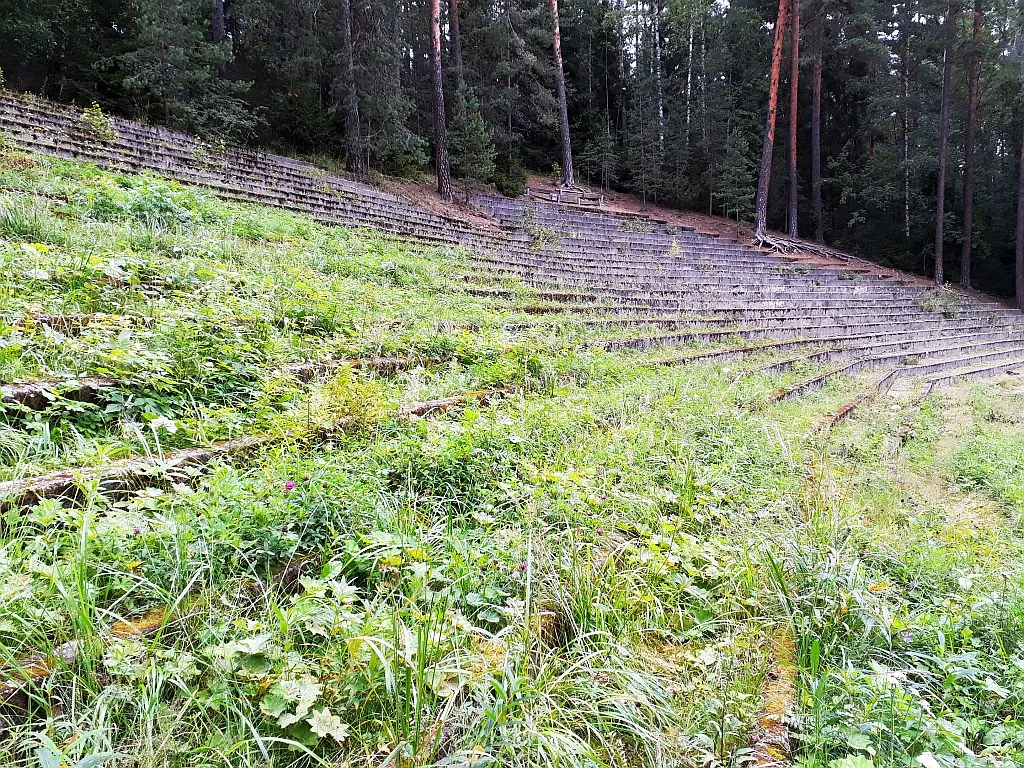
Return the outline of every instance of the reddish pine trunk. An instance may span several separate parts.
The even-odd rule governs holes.
[[[347,162],[347,171],[361,175],[366,170],[362,152],[361,128],[359,112],[358,94],[356,84],[352,29],[351,0],[341,0],[341,39],[344,89],[345,135]]]
[[[908,242],[911,234],[910,195],[910,140],[909,133],[910,123],[909,112],[910,108],[909,89],[910,54],[910,29],[913,10],[913,0],[907,0],[904,4],[900,23],[901,53],[901,74],[902,90],[901,97],[903,156],[903,214],[904,236]]]
[[[559,104],[562,163],[562,186],[570,187],[574,186],[574,174],[567,105],[567,98],[560,35],[558,0],[550,0],[550,5],[553,22],[553,41],[555,65],[556,91]]]
[[[939,150],[939,160],[936,217],[934,281],[940,287],[944,282],[944,237],[945,189],[947,169],[949,129],[950,97],[950,86],[952,71],[953,45],[955,28],[953,19],[954,13],[953,4],[949,2],[945,24],[944,61],[943,68]]]
[[[981,53],[979,49],[983,19],[981,0],[975,0],[970,67],[968,82],[968,116],[966,130],[964,186],[964,242],[962,247],[960,285],[969,288],[971,281],[973,226],[973,201],[975,164],[974,149],[977,123],[978,95],[981,67]]]
[[[431,26],[432,60],[434,92],[435,163],[438,191],[443,200],[452,201],[453,197],[451,172],[448,154],[448,143],[442,71],[442,60],[440,14],[440,0],[431,0]]]
[[[800,0],[792,0],[791,54],[789,138],[789,234],[794,238],[798,237],[798,184],[797,161],[798,139],[798,97],[799,63],[800,7]]]
[[[1024,135],[1022,135],[1020,155],[1020,163],[1018,193],[1016,239],[1016,291],[1018,306],[1024,311]]]
[[[755,230],[757,238],[763,237],[766,232],[767,209],[778,105],[778,97],[783,45],[790,4],[789,0],[780,0],[775,32],[769,92],[769,101],[766,130],[759,175],[756,204],[756,223]]]
[[[220,43],[226,40],[226,26],[225,19],[224,0],[213,0],[212,5],[212,29],[214,42]]]
[[[463,56],[461,42],[461,31],[458,4],[458,0],[449,0],[449,22],[451,51],[453,63],[455,70],[456,92],[456,110],[459,117],[464,119],[466,111],[466,88]]]
[[[820,243],[824,243],[823,228],[823,212],[821,188],[821,92],[822,84],[824,21],[824,10],[820,10],[817,20],[815,47],[815,55],[812,76],[812,112],[811,119],[812,169],[812,202],[815,230],[814,239]]]

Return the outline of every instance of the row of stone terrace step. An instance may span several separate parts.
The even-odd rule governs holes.
[[[472,198],[474,205],[500,221],[526,243],[542,249],[554,260],[562,256],[573,259],[584,254],[587,260],[608,265],[622,263],[635,269],[662,265],[698,264],[710,269],[729,265],[759,267],[780,271],[805,269],[817,275],[842,274],[851,277],[865,273],[882,282],[893,282],[881,277],[881,270],[873,270],[852,264],[826,260],[790,259],[719,239],[707,234],[680,231],[669,225],[652,222],[644,233],[638,234],[629,228],[637,226],[635,221],[622,221],[617,215],[591,211],[578,211],[553,204],[513,200],[478,194]]]
[[[893,280],[890,275],[841,263],[792,263],[775,255],[656,222],[642,224],[605,213],[543,203],[477,195],[473,204],[501,221],[512,234],[528,242],[509,263],[487,265],[493,272],[518,276],[535,285],[591,292],[650,314],[690,311],[705,316],[684,332],[610,341],[599,346],[609,349],[643,349],[689,343],[728,343],[730,339],[742,338],[748,351],[774,348],[788,355],[762,368],[766,373],[802,365],[831,365],[780,393],[788,397],[822,386],[831,378],[877,368],[893,368],[887,382],[901,375],[948,378],[960,374],[985,375],[1024,365],[1024,326],[1020,312],[963,294],[945,298],[940,311],[929,307],[925,288],[911,280]],[[727,346],[721,355],[734,355]]]
[[[353,220],[408,235],[432,237],[437,234],[422,227],[456,230],[456,241],[492,252],[496,239],[458,228],[452,222],[434,217],[400,199],[339,177],[331,177],[332,183],[352,194],[353,200],[332,198],[318,191],[304,196],[295,183],[310,186],[312,175],[309,166],[290,159],[231,150],[216,163],[210,164],[206,147],[194,139],[172,132],[119,120],[114,122],[120,140],[110,145],[129,144],[127,157],[116,156],[121,146],[110,147],[91,136],[75,113],[30,101],[4,97],[0,117],[10,131],[12,123],[22,128],[14,136],[37,148],[98,159],[102,164],[132,171],[144,168],[173,172],[184,180],[215,187],[237,199],[256,200],[303,211],[318,210],[338,222]],[[772,262],[760,253],[728,246],[717,252],[705,245],[702,258],[714,258],[716,264],[751,267]],[[578,219],[631,235],[639,227],[654,231],[663,226],[616,216],[576,214]],[[636,270],[639,244],[628,240],[618,245],[618,252],[604,255],[614,259],[622,251],[629,253],[629,265]],[[246,168],[253,169],[240,185],[230,190],[222,183],[224,176],[232,173],[237,177]],[[519,211],[528,210],[520,202],[494,199],[493,207]],[[498,264],[529,266],[500,248]],[[571,219],[571,215],[549,206],[541,209],[548,217]],[[648,282],[665,282],[668,274],[653,275]],[[368,211],[361,208],[368,199],[378,204]],[[171,156],[160,157],[160,147],[175,151]],[[584,243],[593,259],[596,243]],[[586,265],[576,262],[568,270],[577,272]],[[536,274],[537,279],[559,278],[553,274]],[[725,285],[729,276],[715,281],[702,280]],[[642,281],[634,275],[633,284]],[[654,257],[665,255],[652,251]]]
[[[894,279],[862,264],[824,259],[788,258],[687,229],[637,217],[482,195],[473,198],[476,206],[503,223],[492,230],[431,213],[413,203],[293,159],[235,149],[218,154],[198,140],[166,130],[113,119],[117,140],[100,141],[85,128],[77,111],[0,94],[0,129],[23,147],[87,160],[106,168],[130,173],[148,170],[208,188],[228,199],[267,204],[309,214],[327,223],[367,226],[422,242],[465,245],[476,253],[476,263],[491,275],[517,277],[542,289],[538,298],[567,302],[563,310],[581,309],[654,318],[689,313],[692,319],[676,326],[690,331],[607,342],[605,348],[644,348],[694,342],[723,342],[730,339],[763,340],[796,353],[768,365],[776,370],[799,364],[837,364],[790,388],[796,393],[819,386],[831,376],[878,367],[898,366],[897,372],[948,378],[963,370],[979,375],[1015,365],[1024,350],[1024,332],[1017,312],[960,294],[940,311],[930,310],[919,285]]]
[[[626,217],[616,213],[580,209],[549,203],[519,199],[511,199],[478,193],[472,197],[473,205],[502,221],[508,229],[545,234],[544,230],[554,230],[558,238],[567,237],[584,244],[607,245],[611,242],[632,249],[647,246],[661,246],[667,242],[673,242],[684,255],[691,246],[705,253],[741,253],[749,257],[758,256],[778,264],[787,264],[787,258],[774,253],[769,254],[712,233],[697,232],[690,228],[654,220],[638,221],[635,216]],[[883,274],[885,270],[859,261],[847,260],[841,264],[844,271]],[[788,261],[816,266],[837,266],[836,260],[792,256]]]
[[[699,245],[701,235],[672,233],[667,225],[652,223],[645,234],[654,247],[641,249],[633,244],[635,222],[594,211],[584,211],[543,203],[507,200],[478,194],[473,203],[512,226],[521,221],[527,231],[539,221],[557,221],[560,234],[557,244],[509,259],[503,264],[488,265],[499,273],[518,274],[534,282],[558,284],[619,296],[644,295],[661,298],[669,294],[685,296],[691,293],[742,295],[749,299],[785,293],[792,302],[828,295],[861,299],[920,299],[924,290],[919,285],[905,284],[878,275],[858,276],[843,273],[842,268],[802,270],[791,266],[777,256],[740,246]],[[595,238],[586,238],[584,247],[580,247],[581,234],[597,227],[602,230],[601,246],[590,245]],[[696,258],[678,249],[680,237],[694,238]],[[979,302],[961,297],[951,308],[978,307]],[[987,310],[997,314],[1014,312],[992,303]]]
[[[96,137],[82,122],[80,114],[64,107],[0,94],[0,128],[7,137],[26,148],[89,161],[108,169],[129,173],[153,171],[187,183],[207,187],[223,197],[241,201],[258,202],[310,214],[330,223],[366,226],[426,242],[458,245],[501,252],[508,245],[506,234],[434,214],[404,199],[336,175],[328,174],[315,166],[279,156],[233,148],[217,155],[203,142],[165,129],[141,125],[118,119],[110,119],[117,136],[109,142]]]

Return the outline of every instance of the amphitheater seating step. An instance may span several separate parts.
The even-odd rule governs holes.
[[[710,362],[763,353],[781,355],[751,372],[768,376],[817,366],[813,374],[778,391],[779,399],[798,396],[835,378],[871,368],[888,369],[880,381],[920,377],[932,387],[961,378],[992,375],[1024,367],[1024,315],[997,302],[954,289],[937,293],[916,279],[849,258],[772,253],[737,240],[635,214],[623,214],[585,205],[575,198],[567,204],[536,196],[514,199],[477,192],[466,197],[482,216],[438,215],[411,201],[298,160],[240,148],[217,150],[198,139],[164,129],[111,118],[114,138],[95,136],[74,109],[3,92],[0,96],[0,133],[24,149],[78,159],[121,173],[151,172],[208,189],[224,199],[271,205],[303,213],[332,226],[371,227],[412,242],[463,247],[470,251],[472,267],[461,288],[466,293],[496,297],[528,315],[580,316],[580,327],[616,332],[617,336],[589,341],[594,347],[622,351],[695,344],[728,346],[657,359],[659,365]],[[526,292],[503,285],[510,279],[528,286]]]

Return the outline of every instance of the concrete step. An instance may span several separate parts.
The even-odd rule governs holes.
[[[941,358],[929,362],[897,369],[894,376],[900,377],[924,375],[943,371],[966,370],[981,371],[994,370],[1005,370],[1004,361],[1024,360],[1024,343],[1019,342],[1002,348],[981,352],[970,353]],[[844,365],[833,368],[777,392],[772,399],[785,400],[819,388],[832,379],[842,375],[851,375],[866,369],[893,365],[899,358],[891,355],[862,357]],[[935,379],[942,382],[948,381],[944,375]]]

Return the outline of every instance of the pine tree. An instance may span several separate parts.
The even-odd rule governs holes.
[[[747,136],[743,130],[734,129],[729,132],[725,154],[716,183],[716,196],[721,203],[724,216],[733,217],[738,221],[748,220],[754,212],[754,191],[758,166],[751,150]]]
[[[943,24],[943,61],[942,88],[939,131],[940,131],[939,145],[936,217],[935,242],[934,281],[939,287],[944,284],[945,189],[948,158],[950,91],[953,60],[953,48],[955,28],[954,21],[954,6],[952,1],[947,4],[946,17]]]
[[[568,112],[568,104],[562,53],[558,0],[550,0],[550,6],[552,17],[556,91],[559,108],[559,123],[561,150],[562,185],[566,187],[573,187],[575,184]]]
[[[789,16],[790,0],[780,0],[777,19],[774,32],[774,43],[770,77],[767,122],[759,171],[756,202],[755,237],[762,242],[767,239],[767,208],[778,106],[778,96],[783,44],[785,37],[786,23]]]
[[[971,286],[972,251],[974,232],[973,222],[974,204],[975,144],[978,113],[978,96],[982,55],[980,50],[983,15],[981,0],[974,0],[973,25],[968,82],[968,111],[965,148],[964,192],[964,240],[962,246],[960,284],[965,287]]]
[[[605,130],[597,134],[585,147],[578,159],[580,167],[583,171],[588,184],[596,177],[602,190],[608,191],[619,178],[619,147],[610,125],[606,122]]]
[[[405,38],[408,19],[404,11],[402,0],[375,0],[360,4],[359,11],[361,45],[357,62],[357,81],[363,94],[360,102],[362,122],[366,129],[364,140],[370,166],[390,174],[401,176],[417,174],[428,163],[428,146],[425,137],[413,129],[416,106],[409,86],[403,80],[403,73],[407,73]]]
[[[212,25],[213,41],[219,43],[224,42],[227,38],[225,15],[224,0],[212,0]]]
[[[1017,223],[1015,237],[1016,297],[1019,308],[1024,310],[1024,136],[1022,134],[1020,148],[1017,211]]]
[[[452,62],[455,75],[455,114],[457,122],[463,125],[467,123],[467,87],[465,77],[465,69],[461,39],[461,24],[458,0],[449,0],[449,32],[451,47]]]
[[[797,163],[798,141],[798,93],[799,71],[800,13],[800,0],[791,0],[791,51],[789,137],[789,202],[788,207],[789,235],[795,239],[798,235],[798,178]]]
[[[245,140],[252,135],[256,121],[242,98],[249,85],[222,78],[219,73],[231,57],[224,47],[205,38],[203,25],[197,21],[206,9],[186,0],[140,0],[133,33],[128,42],[131,49],[115,58],[122,71],[122,85],[140,113],[173,127],[215,138]]]
[[[495,169],[495,152],[492,133],[480,113],[479,105],[475,99],[470,97],[463,106],[461,115],[457,114],[453,119],[450,134],[450,159],[453,177],[485,182],[493,176]]]
[[[366,171],[363,152],[359,108],[359,98],[356,84],[355,59],[352,35],[352,23],[351,0],[340,0],[340,40],[342,52],[343,96],[345,120],[345,134],[347,171],[360,175]]]
[[[443,81],[440,11],[440,0],[431,0],[431,48],[433,83],[435,163],[438,192],[444,201],[453,201],[452,179],[448,153],[448,142]]]
[[[818,10],[815,26],[815,45],[812,75],[811,142],[811,171],[812,177],[811,188],[814,225],[814,240],[819,243],[824,243],[824,218],[822,196],[821,157],[821,101],[825,20],[825,9],[823,4]]]

